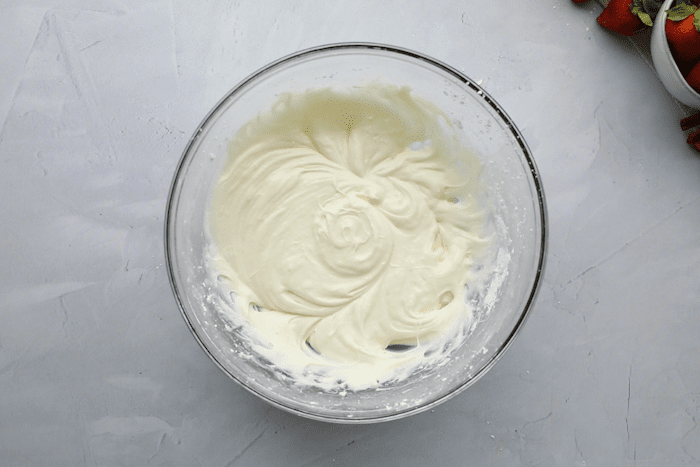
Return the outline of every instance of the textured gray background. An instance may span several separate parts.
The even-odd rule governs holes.
[[[319,466],[323,465],[616,466],[698,466],[700,457],[700,156],[686,145],[677,121],[688,112],[663,90],[644,50],[601,29],[594,20],[602,8],[595,1],[576,7],[570,0],[402,1],[151,1],[1,0],[0,11],[0,466]],[[360,40],[382,42],[414,49],[446,62],[480,82],[503,106],[523,132],[540,166],[548,200],[551,228],[548,266],[538,301],[525,328],[504,358],[475,386],[434,410],[400,421],[370,426],[340,426],[308,421],[269,407],[230,381],[199,348],[180,315],[169,287],[163,259],[163,217],[170,180],[185,144],[204,115],[239,80],[278,57],[323,43]]]

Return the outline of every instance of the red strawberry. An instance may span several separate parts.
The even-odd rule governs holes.
[[[632,12],[634,6],[638,12],[638,6],[634,0],[611,0],[599,16],[597,20],[600,25],[612,31],[625,36],[630,36],[646,26],[637,12]]]
[[[682,131],[686,131],[687,130],[695,127],[700,126],[700,112],[699,112],[689,117],[683,118],[680,123]]]
[[[690,71],[686,77],[686,82],[693,88],[700,93],[700,62],[698,62]]]
[[[669,10],[665,28],[666,34],[669,44],[679,60],[685,62],[694,62],[700,58],[700,9],[696,6],[681,4]]]

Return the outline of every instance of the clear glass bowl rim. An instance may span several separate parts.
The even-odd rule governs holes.
[[[438,60],[421,53],[406,48],[378,43],[362,42],[345,42],[316,46],[287,55],[264,66],[241,81],[235,86],[215,105],[198,126],[189,140],[177,165],[171,183],[166,204],[166,210],[164,218],[164,234],[165,262],[170,285],[183,318],[199,345],[214,363],[227,375],[245,389],[274,406],[289,412],[306,418],[329,422],[355,424],[383,422],[402,418],[419,413],[434,407],[457,395],[478,381],[502,356],[512,343],[521,330],[532,309],[539,291],[544,273],[548,244],[548,223],[545,196],[541,178],[533,156],[520,131],[510,117],[492,97],[474,81],[456,69]],[[181,294],[175,279],[175,273],[171,257],[173,249],[173,241],[169,232],[175,209],[180,179],[191,151],[203,130],[226,102],[249,83],[282,65],[313,55],[344,50],[377,50],[405,56],[424,62],[452,76],[474,91],[502,120],[517,142],[527,163],[533,183],[540,215],[540,249],[535,277],[529,296],[515,326],[488,363],[486,364],[469,379],[458,385],[450,392],[428,403],[402,411],[371,418],[345,418],[322,415],[288,406],[257,391],[228,370],[209,350],[187,314]]]

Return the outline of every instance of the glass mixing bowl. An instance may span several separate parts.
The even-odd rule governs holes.
[[[542,276],[545,261],[547,230],[545,199],[539,174],[532,156],[519,130],[496,101],[470,79],[449,66],[416,52],[379,44],[356,43],[329,45],[306,50],[278,60],[243,80],[220,101],[202,122],[189,142],[175,173],[166,210],[165,227],[166,261],[173,291],[185,321],[204,350],[223,371],[247,390],[278,407],[308,418],[341,423],[367,423],[397,419],[429,409],[468,388],[489,370],[511,344],[532,308]],[[412,93],[433,103],[448,116],[462,145],[474,152],[484,165],[480,178],[487,189],[480,194],[483,205],[488,209],[497,255],[494,260],[500,272],[491,282],[484,297],[463,297],[476,303],[475,322],[466,338],[441,364],[424,368],[402,381],[392,381],[377,387],[356,391],[331,391],[292,384],[289,377],[250,349],[240,327],[228,320],[220,308],[231,302],[204,265],[208,247],[205,220],[211,193],[227,156],[227,143],[250,119],[269,110],[281,93],[328,87],[341,90],[376,82],[410,87]]]

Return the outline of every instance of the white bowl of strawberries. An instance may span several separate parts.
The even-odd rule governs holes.
[[[653,27],[650,47],[653,62],[662,83],[670,93],[681,102],[691,107],[700,109],[700,0],[666,0],[656,16]]]

